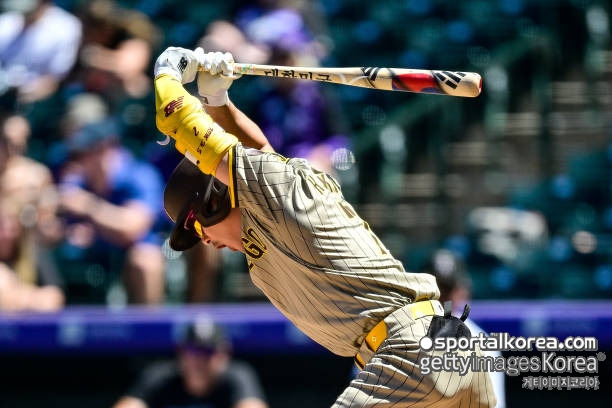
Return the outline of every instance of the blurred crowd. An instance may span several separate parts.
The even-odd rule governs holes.
[[[166,243],[171,224],[162,207],[162,192],[168,176],[181,157],[177,152],[154,143],[161,138],[154,123],[151,69],[156,55],[169,45],[204,46],[207,51],[231,51],[237,60],[259,63],[318,65],[326,50],[316,39],[316,32],[308,26],[302,2],[256,2],[249,5],[236,3],[235,8],[199,24],[195,33],[186,29],[185,37],[179,39],[155,21],[155,13],[165,14],[164,4],[136,6],[111,0],[56,2],[48,0],[15,1],[0,1],[0,122],[1,128],[0,199],[0,308],[8,310],[56,310],[67,304],[161,304],[165,302],[199,302],[220,300],[220,272],[225,256],[199,245],[184,256],[172,251]],[[282,81],[260,82],[250,92],[257,99],[255,115],[278,151],[288,155],[309,158],[325,169],[332,172],[331,155],[335,149],[348,146],[349,140],[331,101],[318,85],[308,82]],[[185,16],[177,16],[173,29],[179,30]],[[258,296],[246,284],[245,296]]]
[[[341,180],[350,199],[409,269],[420,270],[434,252],[443,247],[461,258],[474,283],[474,297],[609,296],[612,292],[612,211],[609,107],[612,91],[583,91],[589,106],[555,107],[555,80],[608,83],[609,13],[605,1],[559,2],[553,8],[560,22],[576,24],[573,41],[558,39],[562,28],[545,20],[543,1],[468,2],[448,6],[431,1],[390,2],[385,8],[347,0],[322,1],[278,0],[199,2],[178,9],[169,1],[0,0],[0,309],[53,311],[67,304],[150,304],[259,299],[241,258],[199,245],[182,256],[168,248],[167,239],[171,226],[162,206],[163,186],[181,156],[173,149],[154,143],[163,137],[155,128],[151,74],[154,59],[166,46],[202,47],[207,51],[230,51],[238,62],[287,65],[442,67],[484,73],[485,95],[469,103],[451,98],[389,93],[284,79],[246,78],[235,82],[230,97],[258,123],[276,150],[286,156],[306,158]],[[581,150],[555,156],[573,125],[575,132],[599,132]],[[579,108],[587,112],[598,128],[574,126]],[[534,82],[512,85],[529,68]],[[553,288],[549,284],[553,269],[562,275]],[[564,46],[550,50],[549,38],[555,38]],[[421,22],[408,27],[403,21]]]

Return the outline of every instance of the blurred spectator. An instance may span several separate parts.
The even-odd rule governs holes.
[[[268,60],[270,56],[270,50],[266,45],[251,43],[243,32],[235,25],[228,21],[218,20],[211,23],[208,27],[206,33],[200,40],[200,44],[206,52],[214,50],[227,51],[231,52],[237,61],[241,62],[257,64],[265,64]]]
[[[6,138],[11,155],[22,155],[26,153],[28,140],[30,136],[30,128],[28,120],[19,114],[10,114],[3,119],[1,132],[3,133],[3,137]]]
[[[110,115],[108,104],[101,95],[93,93],[84,92],[73,95],[66,101],[66,105],[62,116],[58,124],[58,138],[49,145],[45,154],[45,161],[57,178],[59,172],[68,159],[68,148],[66,141],[84,127],[91,124],[102,121]]]
[[[130,302],[135,303],[157,304],[164,299],[164,260],[160,246],[160,240],[154,230],[156,221],[160,218],[163,186],[161,177],[153,166],[137,159],[120,143],[119,127],[114,119],[106,119],[85,126],[66,140],[69,157],[60,177],[60,205],[67,224],[64,244],[57,249],[61,258],[96,263],[111,271],[117,268],[123,268],[123,279]],[[112,264],[112,260],[116,260],[117,264]]]
[[[80,94],[100,96],[108,106],[108,110],[118,118],[124,137],[122,143],[159,169],[163,176],[173,168],[178,160],[176,154],[155,144],[157,132],[155,127],[154,112],[150,107],[154,105],[154,99],[149,72],[152,52],[157,48],[162,38],[161,32],[154,22],[145,14],[114,0],[96,0],[80,3],[77,13],[83,22],[83,38],[79,61],[67,83],[67,90]]]
[[[116,106],[125,98],[142,98],[151,91],[151,82],[147,73],[153,48],[159,43],[160,37],[159,31],[146,15],[133,9],[123,8],[111,0],[94,0],[85,4],[79,14],[84,24],[83,44],[80,55],[80,67],[77,77],[87,91],[101,93]]]
[[[3,197],[0,201],[0,310],[21,311],[25,310],[40,311],[54,311],[63,307],[65,300],[61,281],[51,258],[46,250],[37,244],[31,231],[24,225],[19,213],[19,209],[10,199]]]
[[[464,267],[463,261],[451,251],[442,249],[434,252],[433,256],[431,257],[429,265],[424,272],[429,273],[434,275],[440,291],[440,302],[444,303],[451,300],[455,315],[461,315],[464,305],[469,303],[471,296],[471,280]],[[505,372],[491,372],[490,375],[497,400],[497,408],[505,407]],[[476,336],[480,333],[488,334],[485,330],[480,327],[472,320],[468,317],[465,322],[471,332],[472,336]],[[494,358],[501,357],[501,352],[497,351],[483,351],[483,354]]]
[[[81,39],[81,23],[75,16],[55,5],[49,0],[2,0],[1,6],[4,13],[0,15],[0,95],[5,94],[10,95],[13,89],[18,103],[29,103],[43,99],[51,95],[58,87],[60,82],[68,73],[74,64]],[[4,104],[14,105],[12,98],[8,97]]]
[[[23,156],[19,152],[26,147],[14,147],[11,137],[20,132],[11,133],[12,126],[27,133],[27,122],[21,117],[13,116],[2,122],[0,136],[0,310],[28,310],[51,311],[63,307],[64,299],[61,281],[45,246],[44,241],[52,241],[57,234],[57,223],[55,217],[55,196],[50,173],[43,165]],[[19,134],[17,140],[23,140]]]
[[[214,248],[199,243],[195,246],[186,252],[187,290],[185,300],[190,303],[195,303],[212,302],[220,300],[220,284],[219,279],[223,261],[222,253]]]
[[[78,93],[70,98],[67,102],[65,115],[62,118],[61,122],[62,134],[66,136],[74,134],[80,129],[86,125],[102,120],[109,115],[109,110],[107,102],[99,94],[89,93]]]
[[[252,368],[246,364],[232,360],[230,353],[230,346],[220,329],[208,319],[198,319],[188,329],[185,336],[179,342],[175,361],[152,365],[143,372],[139,379],[121,399],[114,406],[114,408],[196,407],[222,408],[263,408],[267,407],[261,386]]]
[[[30,130],[29,122],[21,115],[11,115],[0,121],[0,197],[12,201],[18,212],[20,217],[36,235],[36,240],[45,245],[55,243],[61,235],[59,221],[56,216],[57,196],[51,173],[46,166],[25,156]]]

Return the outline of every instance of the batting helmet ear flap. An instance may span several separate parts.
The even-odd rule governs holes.
[[[229,196],[229,192],[227,186],[214,177],[210,177],[210,180],[203,193],[204,193],[202,198],[199,202],[199,209],[195,212],[196,218],[200,223],[204,227],[210,226],[216,224],[226,218],[231,210],[231,204]]]

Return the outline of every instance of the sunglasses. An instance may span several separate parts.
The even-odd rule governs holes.
[[[201,240],[205,235],[202,229],[202,226],[196,217],[193,208],[191,208],[188,213],[183,226],[185,230],[189,231],[193,231]]]

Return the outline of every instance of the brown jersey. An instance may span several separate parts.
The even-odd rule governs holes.
[[[439,292],[433,275],[406,272],[400,262],[393,257],[366,223],[344,199],[338,183],[330,176],[313,168],[304,159],[287,159],[279,155],[246,148],[239,144],[230,151],[230,190],[233,206],[239,206],[242,214],[242,240],[251,277],[254,283],[284,315],[308,336],[334,353],[343,356],[354,356],[368,331],[383,318],[402,306],[418,300],[438,298]]]

